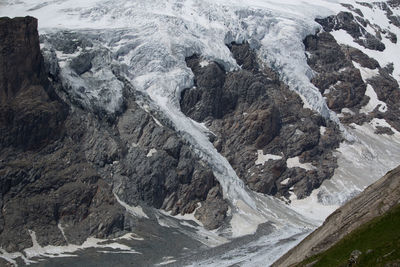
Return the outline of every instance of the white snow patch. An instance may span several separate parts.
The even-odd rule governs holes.
[[[144,238],[141,237],[134,233],[128,233],[120,237],[113,239],[110,240],[131,240],[144,241]]]
[[[282,159],[282,156],[269,154],[264,155],[263,152],[263,150],[258,150],[257,153],[258,157],[255,163],[257,165],[262,165],[269,160],[278,160]]]
[[[146,156],[147,157],[151,157],[158,151],[156,149],[152,148],[152,150],[151,148]]]
[[[4,250],[0,248],[0,257],[5,259],[11,263],[16,264],[15,259],[20,258],[28,265],[37,262],[31,258],[42,257],[47,257],[51,258],[62,257],[73,257],[78,255],[70,254],[72,253],[89,248],[104,248],[117,250],[113,252],[132,253],[140,254],[129,247],[125,245],[114,242],[110,242],[118,240],[118,238],[110,240],[94,238],[95,237],[90,237],[81,245],[69,244],[65,246],[51,246],[51,245],[42,247],[37,240],[36,234],[33,230],[28,230],[32,240],[32,247],[24,249],[23,254],[18,252],[16,253],[8,253]]]
[[[152,117],[154,121],[155,121],[158,126],[163,127],[165,126],[158,120],[153,116]]]
[[[342,114],[347,113],[351,115],[355,115],[355,113],[351,110],[348,108],[342,108],[341,111]]]
[[[159,224],[164,227],[173,228],[177,229],[178,231],[182,232],[209,247],[213,247],[221,245],[228,242],[228,239],[220,235],[217,230],[207,230],[203,227],[201,223],[191,216],[173,216],[168,212],[160,210],[155,215]],[[196,230],[195,231],[191,230],[191,231],[186,230],[181,226],[186,226],[191,228]],[[190,220],[198,224],[198,226],[195,226],[189,223]]]
[[[141,254],[141,253],[134,251],[113,251],[106,250],[102,251],[98,251],[99,253],[108,254]]]
[[[297,167],[305,169],[305,170],[310,171],[315,169],[317,168],[310,163],[300,163],[299,158],[300,157],[295,157],[293,158],[288,158],[286,162],[288,168],[293,168]]]
[[[199,63],[200,67],[204,68],[202,67],[204,67],[208,66],[210,63],[210,62],[206,60],[203,60]]]
[[[192,221],[199,225],[199,226],[203,226],[202,222],[197,219],[196,219],[194,215],[197,209],[201,207],[199,205],[192,213],[188,214],[181,215],[183,214],[172,215],[171,212],[167,212],[163,210],[160,210],[161,213],[165,215],[173,217],[180,220]]]
[[[285,185],[287,185],[290,180],[290,178],[288,178],[282,181],[281,182],[280,184]]]
[[[131,145],[131,147],[136,148],[140,145],[139,144],[134,142],[132,142]]]
[[[320,126],[320,135],[323,136],[326,132],[326,127],[322,126]]]
[[[319,190],[314,190],[310,196],[306,198],[302,199],[297,199],[297,197],[293,192],[289,198],[291,201],[290,206],[296,211],[312,219],[321,224],[322,224],[326,217],[328,216],[340,206],[338,205],[323,205],[319,202],[318,198],[318,194]]]
[[[58,223],[57,226],[61,232],[63,236],[65,241],[68,243],[68,241],[65,234],[64,229],[61,224],[62,223]]]
[[[377,95],[375,91],[371,85],[369,84],[368,83],[366,90],[365,95],[367,95],[370,99],[368,103],[363,107],[361,108],[360,112],[363,113],[367,114],[373,111],[377,107],[379,106],[378,110],[381,112],[386,112],[387,110],[387,106],[385,102],[379,100]]]
[[[173,258],[175,257],[169,256],[165,257],[162,258],[163,262],[156,264],[156,266],[161,266],[169,264],[176,262],[177,261]]]
[[[142,208],[143,207],[138,206],[134,207],[135,206],[131,206],[121,200],[120,199],[116,193],[114,193],[114,195],[120,205],[124,207],[127,211],[128,212],[134,216],[144,218],[149,218],[145,213]]]
[[[166,219],[162,217],[157,214],[155,214],[158,224],[163,227],[170,228],[171,228],[171,225],[167,223],[169,222],[166,220],[164,220]]]
[[[365,68],[363,67],[358,63],[354,61],[352,62],[354,66],[354,67],[360,70],[361,76],[364,82],[367,82],[367,80],[374,77],[379,75],[379,70],[378,68],[374,69]]]

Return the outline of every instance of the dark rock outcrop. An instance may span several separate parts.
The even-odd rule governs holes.
[[[385,119],[391,126],[398,130],[400,129],[400,123],[398,118],[400,117],[400,108],[398,100],[400,96],[399,85],[392,75],[393,69],[392,65],[381,67],[377,61],[369,57],[360,50],[345,45],[339,46],[333,36],[326,32],[322,32],[315,35],[307,36],[304,41],[307,54],[307,61],[310,67],[317,73],[311,81],[320,91],[325,96],[329,108],[339,113],[345,108],[349,109],[352,114],[346,113],[340,118],[341,122],[345,124],[356,123],[360,125],[375,118]],[[362,107],[366,105],[370,99],[365,94],[368,83],[376,93],[379,100],[386,103],[386,109],[381,111],[377,108],[368,114],[360,112]],[[364,81],[361,76],[360,71],[355,67],[355,63],[359,64],[363,68],[373,70],[377,70],[377,74]],[[389,134],[393,132],[386,129],[380,129],[376,132],[382,134]]]
[[[344,30],[353,37],[355,42],[368,49],[382,51],[386,48],[379,38],[379,35],[375,36],[365,30],[366,22],[361,17],[357,17],[357,21],[354,17],[352,13],[348,12],[341,12],[336,15],[333,15],[326,18],[320,19],[316,19],[317,22],[322,25],[323,29],[328,32],[339,30]]]
[[[162,124],[154,118],[157,114],[148,113],[134,102],[128,102],[127,110],[118,120],[117,128],[123,150],[128,150],[127,154],[111,165],[107,165],[103,168],[113,174],[113,183],[118,185],[117,194],[128,204],[135,205],[142,203],[171,212],[172,215],[194,213],[200,203],[204,214],[204,205],[210,205],[219,216],[211,217],[204,215],[199,217],[207,229],[214,229],[220,226],[224,220],[228,206],[222,195],[222,191],[208,164],[196,156],[188,144],[178,136],[176,132],[168,125],[168,121],[162,117],[157,117],[166,124]],[[95,141],[92,151],[103,151],[97,147]],[[103,159],[94,159],[95,164],[102,164]],[[102,143],[100,135],[98,141]]]
[[[328,108],[340,113],[342,108],[353,108],[358,109],[367,103],[365,96],[366,86],[363,81],[359,70],[354,67],[351,60],[361,61],[362,65],[375,66],[377,62],[369,59],[360,51],[356,52],[353,48],[348,48],[347,52],[345,47],[343,50],[337,43],[331,34],[324,32],[319,34],[309,36],[304,40],[305,48],[309,55],[307,61],[310,67],[316,72],[316,76],[311,81],[327,99]]]
[[[400,130],[400,101],[399,103],[400,95],[399,84],[392,76],[387,68],[380,68],[379,71],[379,75],[373,77],[368,80],[368,83],[372,85],[377,95],[379,100],[385,102],[387,106],[386,112],[375,111],[374,116],[379,118],[383,118],[393,127],[398,131]]]
[[[43,58],[40,52],[37,28],[37,20],[30,17],[13,19],[3,18],[0,21],[0,62],[2,62],[0,68],[0,148],[11,146],[20,148],[25,150],[42,146],[55,139],[61,135],[64,120],[67,114],[67,110],[65,106],[58,98],[48,81],[44,66]]]
[[[45,61],[40,51],[36,19],[28,17],[14,19],[0,18],[0,46],[1,52],[0,85],[0,246],[9,252],[19,251],[32,246],[32,232],[36,235],[39,246],[54,245],[81,244],[90,236],[101,238],[115,237],[133,229],[137,221],[146,219],[131,216],[119,202],[118,198],[130,205],[138,205],[171,211],[171,215],[192,213],[210,230],[223,225],[229,205],[223,198],[222,190],[210,167],[198,157],[164,117],[153,108],[145,109],[139,104],[152,106],[151,101],[133,89],[132,85],[115,71],[115,75],[125,87],[126,105],[120,114],[106,114],[84,109],[69,95],[62,82],[56,52],[60,49],[67,53],[74,53],[78,46],[90,46],[90,42],[74,34],[76,42],[56,35],[46,37]],[[91,62],[95,54],[87,53],[73,59],[70,66],[79,76],[92,70]]]
[[[272,195],[288,197],[292,189],[298,197],[305,197],[324,180],[332,176],[336,163],[335,159],[330,152],[338,145],[341,138],[336,126],[311,110],[303,108],[303,103],[297,94],[291,91],[280,81],[276,72],[268,68],[261,68],[257,61],[255,52],[251,50],[248,44],[231,44],[229,47],[242,70],[231,72],[225,72],[217,63],[211,62],[206,66],[200,66],[201,58],[195,55],[187,59],[187,63],[195,75],[196,87],[184,90],[181,97],[181,108],[184,113],[197,121],[204,122],[216,136],[212,141],[219,152],[226,157],[237,173],[252,190]],[[301,162],[311,162],[316,167],[312,170],[306,170],[302,168],[287,168],[286,159],[299,156]],[[270,160],[256,164],[258,153],[264,154],[273,154],[283,158],[280,160]],[[220,76],[215,78],[219,83],[207,81],[210,72]],[[324,134],[320,134],[320,127],[327,127]],[[288,183],[282,182],[288,179]]]
[[[0,222],[0,246],[9,251],[18,251],[33,245],[28,230],[34,231],[40,245],[66,245],[67,243],[80,244],[90,236],[105,238],[111,236],[124,229],[124,210],[117,202],[112,193],[111,188],[87,162],[82,153],[73,153],[80,148],[72,140],[62,143],[56,142],[37,152],[27,152],[22,156],[16,151],[8,152],[2,151],[0,168],[2,204],[2,222]],[[65,230],[63,234],[60,229],[59,225]]]
[[[54,89],[57,85],[50,82],[40,50],[37,28],[37,20],[31,17],[10,19],[0,18],[0,59],[2,63],[0,67],[0,189],[0,246],[9,252],[16,251],[32,246],[32,239],[29,231],[35,231],[39,245],[64,245],[68,243],[81,244],[88,236],[107,237],[112,236],[124,230],[124,210],[117,202],[110,187],[87,161],[81,149],[82,143],[81,137],[85,128],[79,125],[81,121],[69,114],[67,106],[57,95]]]

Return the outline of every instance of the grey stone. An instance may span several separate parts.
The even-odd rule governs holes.
[[[72,59],[70,66],[78,75],[81,75],[88,71],[92,68],[92,64],[91,62],[94,57],[95,56],[91,53],[89,52],[85,52]]]

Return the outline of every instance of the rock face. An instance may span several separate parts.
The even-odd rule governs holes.
[[[308,63],[313,70],[318,74],[311,81],[327,99],[328,108],[340,113],[343,108],[359,108],[367,103],[365,96],[366,86],[363,81],[359,70],[353,66],[351,59],[356,57],[357,52],[349,48],[349,51],[343,51],[331,34],[324,32],[317,35],[307,37],[304,41],[306,51],[310,53],[308,59]],[[378,63],[375,61],[370,62],[368,61],[363,65],[368,64],[374,66]],[[360,58],[363,56],[359,55],[357,56]]]
[[[0,55],[2,64],[0,68],[0,142],[0,208],[0,246],[8,251],[19,251],[32,245],[32,240],[28,230],[35,231],[40,245],[64,245],[68,243],[81,244],[88,236],[107,237],[124,229],[124,210],[118,204],[112,193],[111,188],[87,162],[84,153],[80,152],[81,141],[79,136],[83,134],[76,125],[77,121],[68,117],[68,107],[55,93],[53,84],[48,80],[43,58],[40,52],[37,28],[37,20],[31,17],[13,19],[5,18],[0,19]]]
[[[387,106],[384,113],[380,109],[375,110],[375,116],[379,118],[383,118],[393,127],[398,131],[400,130],[400,104],[398,100],[400,97],[399,83],[390,75],[390,70],[387,68],[379,68],[379,75],[373,77],[368,80],[368,82],[374,89],[376,93],[379,100],[385,102]]]
[[[150,100],[138,92],[120,75],[118,69],[113,70],[114,82],[123,89],[125,98],[123,108],[112,114],[99,110],[86,109],[68,93],[69,88],[60,77],[60,70],[54,48],[61,47],[68,48],[64,53],[75,53],[78,48],[74,41],[65,40],[68,44],[62,44],[62,39],[49,35],[46,40],[53,48],[44,50],[45,60],[40,52],[36,18],[27,17],[14,19],[0,18],[0,96],[0,247],[9,252],[20,251],[33,245],[32,232],[36,234],[39,246],[52,245],[81,244],[89,237],[110,238],[134,230],[135,223],[143,218],[133,217],[121,206],[120,201],[136,206],[140,205],[170,211],[172,215],[192,213],[209,229],[219,228],[227,216],[228,204],[223,198],[222,191],[209,166],[198,157],[161,114],[153,108]],[[96,63],[91,63],[98,54],[80,54],[70,62],[70,68],[78,75],[89,75]],[[82,45],[91,46],[78,36],[74,39]]]
[[[328,107],[339,114],[340,121],[345,124],[355,123],[360,125],[375,118],[384,119],[393,127],[398,130],[400,129],[399,114],[400,107],[398,101],[400,92],[398,83],[391,75],[393,70],[391,65],[382,67],[376,60],[369,57],[358,49],[343,45],[339,45],[330,33],[326,32],[322,32],[314,35],[307,36],[304,41],[305,48],[307,53],[307,61],[309,66],[315,71],[315,75],[311,81],[320,91],[326,98]],[[371,101],[382,101],[376,107],[366,112],[364,107]],[[370,99],[371,94],[366,92],[368,86],[377,95],[377,99]],[[363,79],[360,71],[375,73]],[[382,128],[377,132],[382,134],[393,132],[386,129]],[[354,19],[352,23],[356,23]]]
[[[10,99],[16,97],[19,92],[24,90],[28,86],[32,84],[37,85],[41,84],[45,79],[43,68],[43,59],[40,52],[39,43],[39,39],[37,29],[37,20],[33,18],[28,17],[24,18],[15,18],[17,19],[2,18],[0,26],[1,45],[1,60],[2,60],[0,81],[2,86],[1,95],[1,103],[4,104]]]
[[[209,166],[195,155],[189,145],[179,137],[162,117],[158,117],[164,124],[155,119],[156,114],[149,113],[142,109],[134,102],[128,101],[126,112],[120,116],[116,126],[121,141],[119,145],[124,153],[114,160],[113,165],[105,164],[104,171],[112,173],[113,177],[112,181],[119,197],[129,204],[136,205],[143,202],[148,205],[170,211],[172,215],[192,213],[196,210],[195,216],[200,218],[206,228],[213,229],[220,227],[225,217],[228,206],[223,199],[221,187],[215,178]],[[90,149],[96,157],[92,159],[96,165],[103,165],[105,161],[100,158],[98,151],[108,151],[99,148],[103,142],[101,136],[94,135],[88,142],[94,141],[93,137],[98,139]],[[205,216],[204,208],[208,205],[213,206],[213,211],[221,216]],[[202,208],[197,210],[199,202]]]
[[[298,245],[283,256],[277,261],[272,266],[291,266],[311,256],[322,252],[328,249],[335,244],[345,236],[360,226],[383,214],[399,203],[400,199],[400,167],[389,172],[383,177],[365,190],[358,196],[353,199],[337,210],[327,218],[323,225],[311,234]]]
[[[304,109],[301,99],[279,80],[278,74],[271,69],[259,66],[255,52],[246,44],[233,44],[229,47],[241,70],[233,72],[227,72],[218,64],[214,62],[203,63],[202,59],[196,55],[186,59],[187,64],[192,70],[195,76],[195,87],[183,91],[181,98],[181,109],[188,116],[200,122],[204,122],[215,135],[212,139],[217,150],[225,156],[238,174],[252,190],[272,195],[288,197],[292,189],[299,198],[304,197],[321,184],[323,180],[331,177],[336,165],[336,161],[331,152],[339,143],[341,139],[340,134],[335,124],[325,120],[318,114],[308,109]],[[301,162],[294,167],[291,162],[297,159]],[[320,128],[327,129],[321,134]]]
[[[63,122],[67,114],[67,110],[64,105],[60,102],[52,87],[49,84],[45,70],[42,56],[40,52],[37,28],[37,20],[29,17],[13,19],[6,18],[0,19],[0,60],[2,63],[0,67],[0,148],[11,146],[24,149],[37,148],[47,143],[51,140],[57,138],[62,130]]]
[[[317,22],[321,24],[326,32],[330,32],[333,30],[344,30],[348,33],[354,38],[355,42],[366,48],[373,50],[382,51],[386,48],[384,44],[380,41],[379,35],[375,36],[371,34],[364,29],[368,24],[367,22],[360,17],[356,17],[361,23],[358,22],[354,17],[352,13],[348,12],[340,12],[339,14],[322,19],[316,19]]]

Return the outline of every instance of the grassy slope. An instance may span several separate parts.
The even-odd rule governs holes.
[[[351,266],[386,266],[386,264],[396,264],[387,266],[400,266],[400,205],[397,205],[384,215],[380,216],[361,226],[349,234],[327,251],[307,259],[297,266],[305,266],[316,261],[314,267],[321,266],[325,267],[332,266],[347,266],[348,260],[352,251],[359,250],[362,254],[357,261],[357,264]]]

